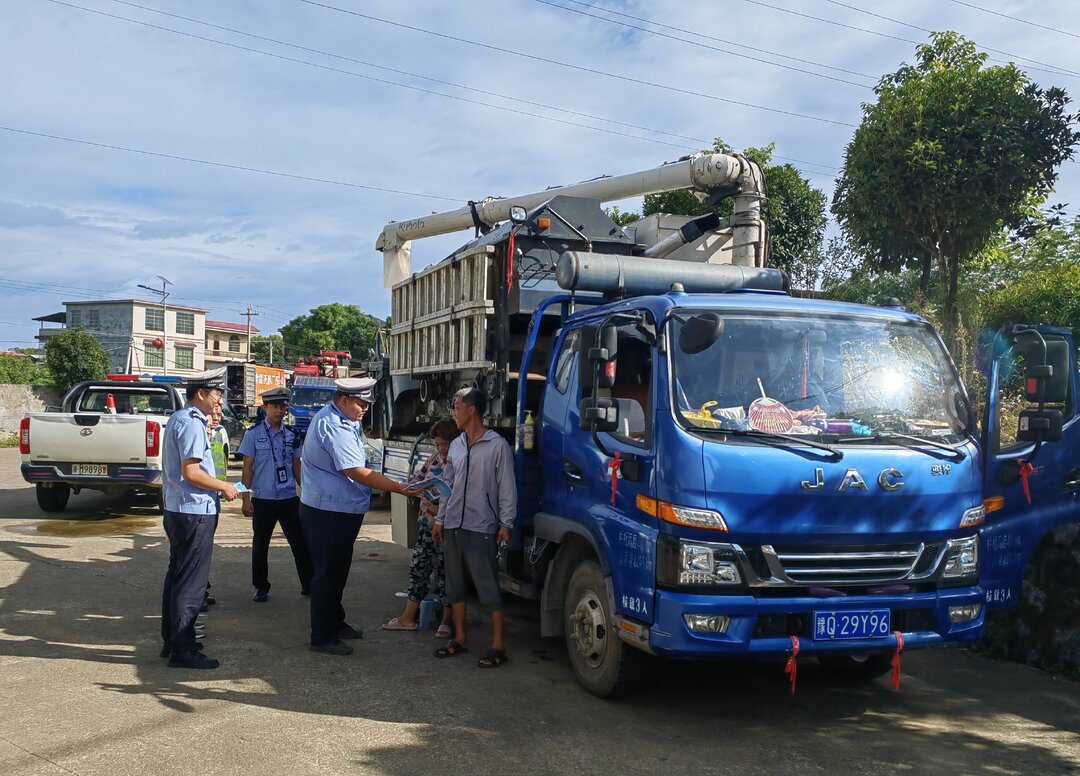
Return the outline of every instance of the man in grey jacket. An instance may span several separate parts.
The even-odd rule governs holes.
[[[444,555],[447,599],[452,606],[456,637],[435,653],[439,657],[452,657],[467,651],[466,614],[466,567],[473,580],[481,606],[490,613],[493,631],[492,646],[478,664],[484,668],[498,667],[507,661],[504,633],[504,615],[498,581],[497,556],[499,543],[509,541],[517,510],[517,499],[513,457],[509,444],[496,432],[484,427],[485,396],[476,388],[466,388],[455,394],[453,417],[462,434],[450,446],[443,478],[452,488],[451,496],[442,499],[433,530],[433,540],[444,543]]]

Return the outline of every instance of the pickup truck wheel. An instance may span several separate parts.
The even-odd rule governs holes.
[[[63,483],[57,483],[47,486],[39,482],[36,486],[36,493],[37,501],[41,510],[47,512],[59,512],[64,510],[70,497],[70,486]]]
[[[605,579],[598,563],[593,560],[585,560],[576,567],[570,579],[564,605],[564,631],[569,657],[575,676],[586,690],[601,698],[615,697],[631,690],[636,682],[644,656],[623,642],[616,633],[608,607]]]
[[[885,675],[891,670],[892,653],[876,653],[870,654],[865,653],[854,655],[832,656],[822,656],[818,658],[823,667],[833,674],[847,678],[862,681],[869,681]]]

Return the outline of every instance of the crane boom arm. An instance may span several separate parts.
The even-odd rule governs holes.
[[[734,263],[754,265],[764,257],[740,256],[739,246],[760,252],[763,248],[764,232],[760,217],[760,202],[764,195],[762,173],[757,164],[741,156],[715,153],[701,153],[647,170],[613,177],[604,177],[571,185],[551,188],[527,195],[499,199],[489,198],[475,204],[476,219],[490,227],[507,219],[511,206],[535,207],[557,195],[587,197],[609,202],[636,196],[681,189],[692,189],[703,194],[718,189],[735,189],[735,248]],[[475,227],[473,208],[467,206],[456,210],[387,223],[376,243],[376,249],[384,253],[384,284],[387,288],[408,277],[411,271],[411,240],[459,231]],[[751,240],[740,239],[739,227],[754,231]]]

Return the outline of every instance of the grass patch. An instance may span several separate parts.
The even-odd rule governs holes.
[[[13,433],[8,435],[0,435],[0,448],[11,448],[18,447],[19,444],[18,433]]]

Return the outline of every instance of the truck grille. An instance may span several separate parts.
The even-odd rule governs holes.
[[[906,580],[917,568],[921,571],[929,570],[938,554],[938,545],[913,544],[864,547],[837,546],[829,547],[804,546],[800,547],[762,547],[766,552],[771,548],[786,577],[795,584],[812,585],[855,585]]]

